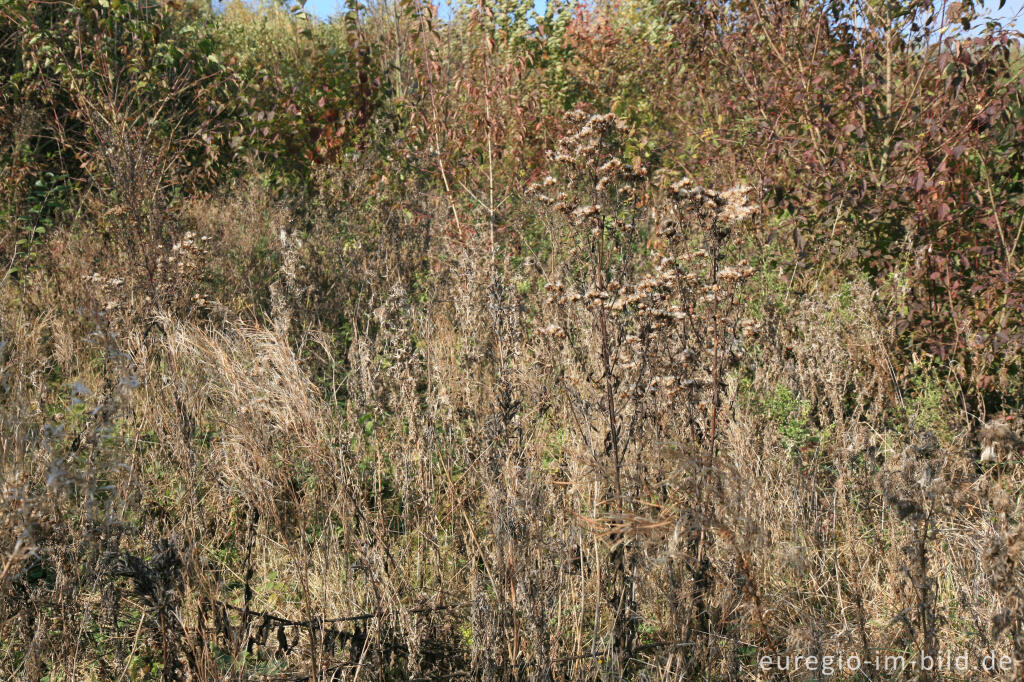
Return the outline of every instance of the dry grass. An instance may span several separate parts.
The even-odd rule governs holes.
[[[153,278],[131,271],[114,284],[116,259],[68,230],[53,239],[51,265],[0,291],[0,669],[24,679],[330,679],[434,677],[617,679],[811,679],[809,671],[762,671],[760,656],[940,653],[1024,655],[1019,474],[1012,460],[984,466],[957,395],[930,367],[894,367],[894,342],[871,288],[856,282],[839,292],[794,296],[770,271],[759,272],[743,236],[752,219],[743,191],[713,192],[672,176],[618,164],[615,118],[572,115],[575,132],[556,150],[557,176],[540,184],[511,218],[543,225],[546,253],[526,239],[495,245],[485,221],[465,239],[423,239],[407,220],[324,195],[305,239],[284,205],[254,181],[223,197],[192,201],[164,248],[186,261]],[[910,679],[927,673],[868,672],[872,679]],[[346,320],[347,339],[324,320]]]

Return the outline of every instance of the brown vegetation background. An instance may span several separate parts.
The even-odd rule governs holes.
[[[489,2],[455,8],[450,21],[415,0],[358,5],[321,24],[294,8],[205,7],[181,2],[0,0],[0,482],[0,678],[34,680],[656,679],[821,679],[823,670],[762,668],[762,656],[968,656],[975,667],[991,652],[1015,662],[995,679],[1018,679],[1024,660],[1024,547],[1021,458],[1024,162],[1020,34],[985,19],[981,3],[626,1],[580,5]],[[834,679],[977,679],[979,671],[864,668]]]

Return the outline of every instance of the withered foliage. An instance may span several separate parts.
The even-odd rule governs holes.
[[[976,679],[983,660],[1013,660],[993,677],[1018,680],[1024,648],[1020,336],[1020,58],[1013,33],[996,26],[966,34],[978,11],[967,2],[931,18],[932,3],[617,3],[532,10],[532,2],[458,7],[449,21],[419,2],[350,7],[332,22],[233,5],[217,16],[188,3],[0,1],[0,168],[12,179],[0,192],[0,677],[30,680],[666,679],[813,679],[808,657],[859,658],[864,679]],[[941,656],[967,654],[971,670],[876,669],[866,662]]]

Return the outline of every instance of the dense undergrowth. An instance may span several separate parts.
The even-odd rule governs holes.
[[[1024,654],[1024,549],[1021,458],[1024,184],[1024,110],[1019,35],[983,19],[972,3],[628,1],[591,5],[480,2],[441,22],[434,8],[411,1],[356,5],[324,24],[297,12],[231,5],[218,14],[190,2],[0,0],[0,531],[0,677],[31,680],[226,679],[975,679],[982,664],[999,660],[998,679],[1017,679]],[[932,672],[910,664],[949,652],[971,666]]]

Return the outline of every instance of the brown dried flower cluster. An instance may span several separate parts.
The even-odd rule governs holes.
[[[577,114],[570,118],[581,127],[561,141],[549,158],[561,165],[561,181],[550,176],[530,189],[539,200],[559,211],[582,242],[545,286],[547,322],[538,330],[552,351],[540,362],[564,369],[558,374],[579,405],[583,440],[595,443],[595,476],[608,484],[616,518],[637,515],[630,502],[651,484],[639,443],[657,439],[661,430],[680,428],[665,421],[668,414],[680,419],[700,456],[695,471],[706,472],[715,452],[715,435],[726,372],[743,357],[745,344],[759,333],[760,323],[735,314],[739,293],[755,271],[745,260],[723,264],[730,229],[756,213],[747,187],[740,185],[724,192],[705,189],[687,178],[673,184],[646,210],[639,209],[632,198],[653,192],[644,173],[631,171],[622,164],[616,140],[626,128],[612,115],[585,117]],[[615,248],[623,234],[642,232],[652,235],[647,253],[634,258]],[[690,484],[706,474],[694,474]],[[667,518],[650,523],[674,523]],[[692,513],[706,515],[706,509]]]
[[[162,304],[186,299],[194,306],[205,306],[208,302],[202,295],[194,291],[197,277],[202,269],[209,252],[210,237],[206,236],[198,236],[194,231],[187,231],[180,240],[174,242],[168,252],[162,245],[157,245],[161,252],[158,256],[156,264],[156,286],[154,299]]]
[[[546,284],[547,303],[557,309],[572,306],[603,315],[615,326],[611,368],[623,397],[659,390],[669,399],[686,390],[711,387],[713,367],[742,355],[742,340],[756,336],[759,325],[750,319],[734,320],[728,315],[737,291],[755,272],[745,260],[724,267],[717,260],[730,227],[752,216],[758,209],[749,202],[750,188],[742,184],[723,192],[705,189],[686,177],[671,186],[660,209],[653,212],[657,239],[653,240],[647,268],[637,270],[632,277],[617,279],[595,270],[587,280],[568,283],[561,279]],[[568,165],[565,190],[555,196],[564,197],[579,193],[582,178],[589,177],[599,194],[611,178],[624,169],[621,161],[612,154],[606,134],[625,129],[612,115],[577,118],[583,127],[560,142],[551,159]],[[603,215],[619,213],[596,203],[574,204],[566,198],[556,202],[550,198],[546,200],[567,215],[570,224],[601,241],[604,228]],[[550,323],[540,331],[562,344],[568,337],[562,325]],[[708,338],[717,334],[725,335],[717,349]],[[545,189],[555,186],[550,176],[542,183]],[[563,310],[558,316],[567,321],[574,316]],[[594,257],[602,246],[595,243],[589,254]],[[612,223],[621,228],[627,225],[621,218]]]
[[[645,177],[647,171],[643,166],[627,167],[618,155],[618,139],[629,132],[628,126],[614,114],[588,115],[581,111],[575,110],[566,114],[565,120],[579,128],[574,132],[560,139],[555,149],[547,154],[549,160],[565,169],[566,173],[561,192],[557,187],[560,183],[555,177],[548,175],[541,182],[531,184],[526,190],[543,203],[555,208],[567,216],[574,225],[581,226],[590,221],[597,225],[602,214],[602,204],[571,201],[569,197],[581,189],[592,191],[595,195],[621,195],[620,200],[630,199],[636,191],[632,181]]]

